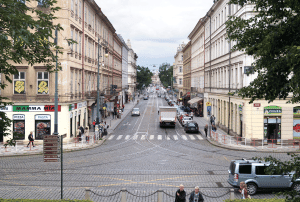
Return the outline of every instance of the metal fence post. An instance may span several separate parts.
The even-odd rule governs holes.
[[[123,188],[121,194],[121,202],[126,202],[126,190],[127,192],[126,188]]]
[[[230,200],[234,200],[235,199],[234,194],[234,189],[230,189]]]
[[[90,200],[90,189],[86,189],[85,192],[85,200]]]
[[[163,202],[163,190],[158,190],[158,202]]]

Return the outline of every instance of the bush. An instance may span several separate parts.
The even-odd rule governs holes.
[[[69,200],[71,199],[63,200],[54,200],[38,199],[0,199],[0,202],[91,202],[93,201],[83,200]]]

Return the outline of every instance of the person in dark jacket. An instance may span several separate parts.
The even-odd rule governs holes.
[[[189,199],[189,202],[204,202],[203,196],[202,195],[199,191],[199,187],[197,185],[195,188],[195,191],[192,192]]]
[[[175,200],[175,202],[186,202],[186,192],[184,190],[184,186],[182,184],[178,187],[180,188],[176,191]]]

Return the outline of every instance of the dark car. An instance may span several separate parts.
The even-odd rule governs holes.
[[[199,132],[199,128],[197,123],[195,122],[188,122],[184,127],[185,132],[194,132],[198,133]]]

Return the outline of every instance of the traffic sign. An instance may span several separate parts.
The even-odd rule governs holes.
[[[60,154],[60,141],[59,136],[51,135],[45,135],[43,141],[43,148],[44,158],[44,162],[58,162],[60,157],[57,155]]]

